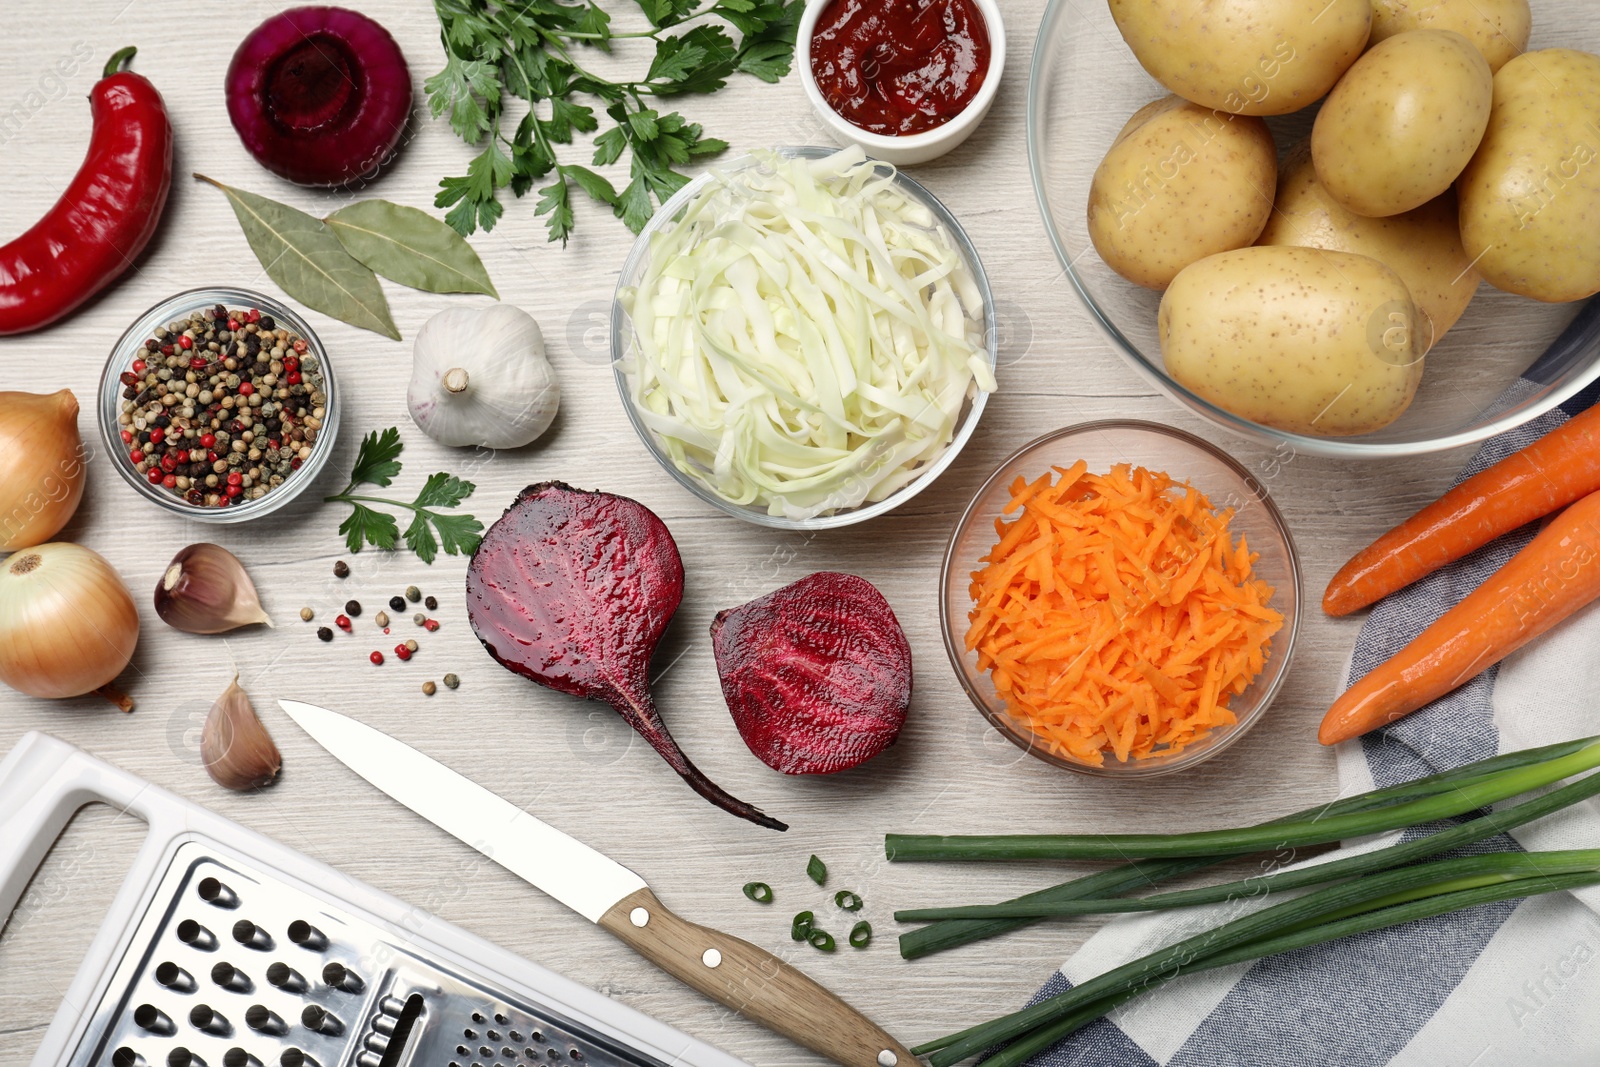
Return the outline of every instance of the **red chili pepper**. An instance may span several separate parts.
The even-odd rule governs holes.
[[[85,162],[63,196],[36,225],[0,249],[0,336],[35,330],[61,319],[125,272],[148,243],[161,217],[172,182],[173,132],[160,94],[145,77],[120,69],[136,50],[128,48],[115,53],[89,95],[94,128]]]

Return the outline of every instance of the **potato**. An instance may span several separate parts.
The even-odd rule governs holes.
[[[1419,30],[1398,34],[1368,51],[1338,83],[1316,118],[1312,136],[1313,159],[1320,183],[1339,204],[1361,216],[1384,217],[1410,211],[1445,193],[1470,161],[1488,125],[1493,97],[1493,76],[1485,59],[1466,37],[1452,31]]]
[[[1497,71],[1526,48],[1531,30],[1531,15],[1528,0],[1372,0],[1374,9],[1371,44],[1375,45],[1399,33],[1420,29],[1450,30],[1463,34],[1480,50],[1493,71]]]
[[[1479,288],[1481,278],[1461,244],[1456,197],[1452,191],[1412,211],[1387,218],[1369,218],[1353,214],[1337,203],[1318,182],[1311,158],[1309,142],[1304,141],[1291,150],[1282,163],[1273,214],[1257,244],[1311,247],[1361,254],[1374,258],[1393,269],[1405,282],[1421,316],[1422,350],[1430,349],[1458,321]]]
[[[1574,301],[1600,292],[1600,245],[1595,226],[1600,217],[1600,57],[1572,50],[1552,49],[1527,53],[1509,62],[1495,77],[1493,115],[1482,143],[1458,184],[1461,234],[1467,252],[1481,256],[1478,267],[1486,279],[1498,288],[1546,302]]]
[[[1088,232],[1103,261],[1124,277],[1148,288],[1164,289],[1185,266],[1215,253],[1252,245],[1270,217],[1277,169],[1276,148],[1262,119],[1213,111],[1171,96],[1142,107],[1129,121],[1095,173],[1088,202]]]
[[[1303,247],[1259,246],[1214,255],[1183,270],[1165,293],[1159,310],[1159,335],[1165,368],[1176,381],[1212,403],[1248,420],[1287,431],[1317,436],[1345,436],[1378,430],[1396,420],[1410,404],[1421,376],[1422,353],[1414,304],[1404,282],[1393,270],[1368,256]]]
[[[1367,46],[1372,18],[1371,0],[1110,0],[1110,9],[1122,35],[1144,69],[1169,90],[1203,107],[1246,115],[1280,115],[1299,110],[1322,98]]]

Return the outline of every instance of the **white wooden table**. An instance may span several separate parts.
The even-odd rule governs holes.
[[[498,668],[469,633],[461,595],[465,560],[345,552],[336,529],[346,509],[303,501],[268,520],[233,528],[180,521],[144,504],[97,455],[82,508],[64,534],[114,562],[141,605],[142,641],[126,679],[139,709],[126,717],[93,699],[48,703],[0,689],[0,752],[31,728],[47,731],[761,1065],[815,1063],[817,1058],[699,998],[578,918],[354,778],[280,713],[276,698],[299,697],[352,713],[402,738],[640,871],[672,907],[792,957],[909,1043],[1018,1006],[1097,923],[1062,922],[909,964],[895,954],[892,909],[920,902],[994,899],[1061,880],[1049,869],[884,865],[884,831],[1113,830],[1216,827],[1280,814],[1334,795],[1332,756],[1314,742],[1315,724],[1337,688],[1357,624],[1307,611],[1290,683],[1266,720],[1230,752],[1192,772],[1159,781],[1121,785],[1064,773],[1022,755],[987,728],[957,687],[937,635],[935,579],[953,518],[993,463],[1026,440],[1067,423],[1108,416],[1144,417],[1203,432],[1264,473],[1300,544],[1310,605],[1348,553],[1437,493],[1461,463],[1461,453],[1362,465],[1298,456],[1277,470],[1267,449],[1221,436],[1152,391],[1095,333],[1047,246],[1027,176],[1023,123],[1027,68],[1043,0],[1007,0],[1009,58],[997,104],[980,131],[956,153],[914,172],[962,219],[981,253],[1006,316],[1001,387],[974,439],[937,486],[877,523],[812,537],[770,532],[716,514],[664,477],[624,420],[607,362],[604,312],[631,235],[584,201],[570,248],[548,245],[530,201],[510,204],[499,228],[474,240],[503,295],[541,320],[565,392],[559,420],[542,442],[475,467],[471,510],[489,522],[526,483],[553,478],[633,496],[655,509],[674,531],[687,565],[687,597],[659,658],[658,701],[680,744],[716,782],[793,824],[783,837],[734,819],[699,800],[610,710],[545,691]],[[221,78],[236,42],[283,4],[266,0],[200,5],[173,0],[10,4],[0,51],[0,117],[23,112],[0,130],[0,240],[16,235],[52,204],[80,163],[90,126],[84,96],[111,52],[130,43],[141,47],[134,66],[163,90],[178,132],[178,174],[164,224],[140,270],[54,330],[0,341],[0,389],[77,392],[82,436],[99,450],[92,397],[110,344],[144,308],[180,289],[227,282],[272,293],[220,193],[188,179],[192,170],[325,214],[341,200],[281,183],[248,158],[226,119]],[[820,568],[859,572],[883,589],[907,629],[916,661],[914,709],[897,746],[861,769],[831,778],[790,778],[771,772],[744,748],[722,704],[706,632],[713,614]],[[51,859],[0,945],[0,1063],[30,1057],[139,838],[138,826],[90,812]],[[364,431],[398,424],[406,441],[403,493],[435,469],[466,474],[464,454],[437,447],[410,424],[404,405],[411,347],[308,314],[335,357],[346,397],[339,453],[323,481],[334,492]],[[174,632],[156,619],[149,596],[172,553],[189,542],[216,539],[245,560],[277,625],[208,639]],[[285,755],[281,781],[259,795],[233,795],[213,785],[197,762],[198,724],[236,671]],[[682,99],[683,110],[739,149],[773,143],[827,143],[794,78],[772,87],[743,77],[715,97]],[[870,951],[822,955],[788,940],[788,916],[823,899],[802,873],[813,851],[829,864],[832,888],[859,890],[878,935]],[[371,194],[428,208],[439,177],[463,172],[470,152],[419,106],[413,143]],[[410,635],[409,621],[383,640],[371,617],[409,583],[439,596],[442,626],[413,662],[370,667],[366,654]],[[419,83],[442,64],[431,4],[374,1],[360,5],[395,33]],[[436,310],[474,300],[388,288],[395,318],[408,340]],[[323,645],[296,615],[306,605],[327,623],[352,596],[365,605],[354,637]],[[739,894],[752,878],[772,883],[779,903],[764,909]],[[425,699],[419,685],[453,670],[462,687]],[[92,56],[59,82],[50,69],[78,49]],[[332,577],[338,558],[350,559],[351,578]]]

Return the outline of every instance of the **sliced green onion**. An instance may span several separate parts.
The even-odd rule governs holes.
[[[966,403],[996,387],[984,340],[983,296],[952,235],[929,210],[896,184],[894,168],[853,148],[814,161],[758,151],[756,165],[732,172],[717,171],[670,225],[652,236],[647,261],[636,285],[617,294],[631,321],[629,354],[621,361],[636,411],[676,468],[726,500],[799,520],[885,498],[912,480],[949,447]]]
[[[814,854],[809,859],[806,869],[806,873],[810,879],[820,886],[824,885],[827,877],[827,868],[821,859]]]
[[[1371,812],[1360,812],[1257,827],[1177,834],[1003,835],[978,836],[887,835],[885,852],[891,861],[934,861],[1162,858],[1197,857],[1322,844],[1454,817],[1600,766],[1600,742],[1536,765],[1462,781],[1446,792],[1396,804]]]
[[[792,921],[791,930],[791,938],[796,941],[806,941],[813,929],[815,918],[813,911],[802,911],[797,914]]]
[[[1367,911],[1409,901],[1408,892],[1432,885],[1440,896],[1462,887],[1461,879],[1489,878],[1488,888],[1510,884],[1547,884],[1554,876],[1572,874],[1600,877],[1600,849],[1537,853],[1499,853],[1445,860],[1384,872],[1317,890],[1236,919],[1106,972],[1069,990],[1000,1019],[976,1026],[912,1049],[919,1055],[930,1053],[931,1067],[948,1067],[992,1045],[1011,1041],[1099,999],[1149,984],[1152,980],[1217,953],[1277,934],[1306,931],[1323,916],[1342,917],[1359,904]]]
[[[1533,799],[1473,819],[1428,836],[1367,853],[1289,871],[1281,871],[1222,884],[1137,898],[1093,898],[1068,900],[1014,901],[999,904],[901,910],[894,914],[902,922],[960,919],[1035,918],[1084,914],[1150,911],[1244,899],[1377,871],[1425,859],[1508,831],[1600,794],[1600,774],[1595,774]]]
[[[1263,826],[1280,825],[1318,817],[1377,810],[1402,800],[1436,795],[1464,782],[1573,753],[1599,740],[1600,736],[1585,738],[1498,755],[1402,784],[1370,791],[1258,824]],[[1127,864],[1075,879],[1007,901],[1012,904],[1111,896],[1152,885],[1223,862],[1233,856],[1221,855],[1197,859],[1151,861]],[[899,951],[904,959],[917,958],[1010,932],[1041,920],[1037,917],[1011,919],[943,920],[899,936]]]
[[[812,946],[822,952],[834,952],[836,948],[835,940],[832,935],[825,931],[818,929],[812,929],[806,938]]]
[[[872,937],[872,927],[868,921],[860,921],[853,926],[848,937],[849,944],[853,947],[859,949],[864,949],[870,944]]]
[[[862,897],[852,891],[842,890],[835,894],[834,901],[836,906],[846,911],[851,912],[860,910],[863,905]]]
[[[743,892],[746,897],[753,901],[764,904],[772,902],[774,898],[773,891],[767,883],[761,882],[751,882],[744,885]]]

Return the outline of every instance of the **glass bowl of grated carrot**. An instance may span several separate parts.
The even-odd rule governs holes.
[[[944,558],[940,595],[944,642],[958,678],[977,708],[1002,735],[1040,760],[1075,771],[1109,777],[1151,777],[1192,767],[1234,743],[1264,715],[1285,680],[1297,632],[1301,594],[1298,558],[1288,528],[1264,488],[1237,462],[1202,439],[1157,424],[1117,419],[1078,425],[1040,437],[1005,460],[976,493],[957,525]]]

